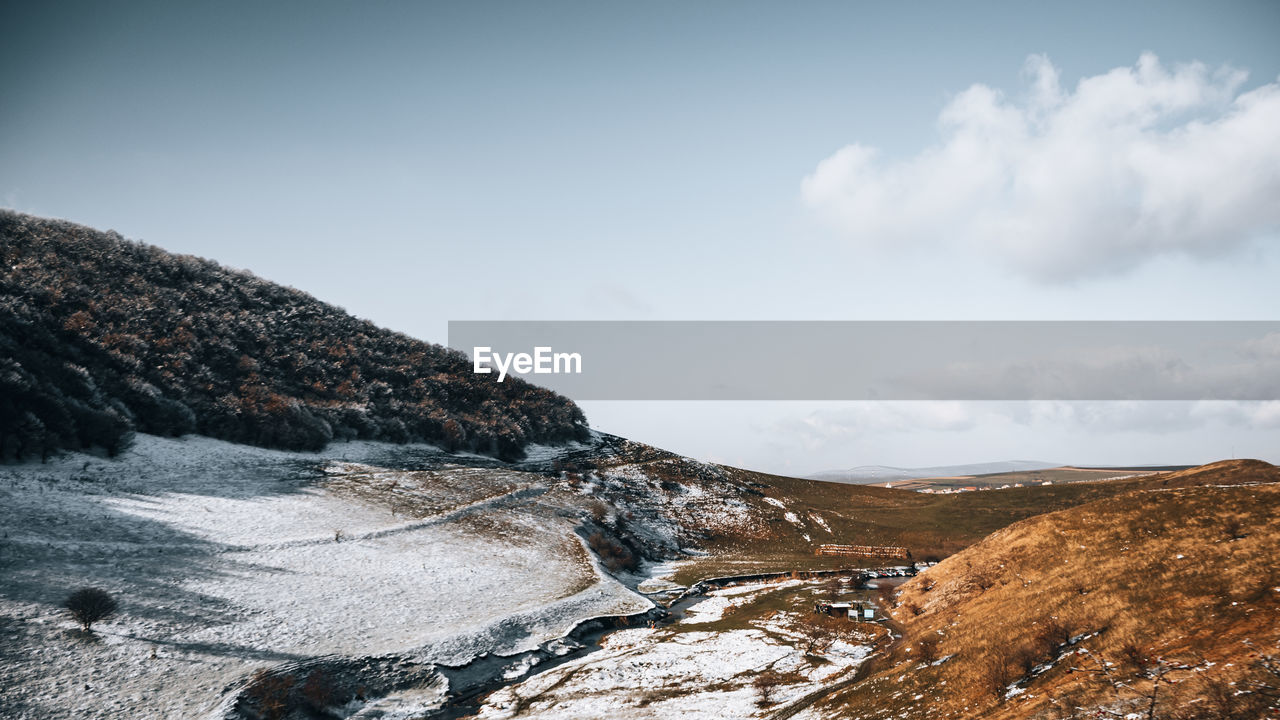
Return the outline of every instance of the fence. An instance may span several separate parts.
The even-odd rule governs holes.
[[[880,558],[910,559],[911,555],[908,549],[904,547],[882,546],[863,546],[853,545],[825,544],[816,548],[815,555],[822,556],[830,556]]]

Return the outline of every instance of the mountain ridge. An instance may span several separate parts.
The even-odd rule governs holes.
[[[810,479],[857,484],[865,484],[908,479],[993,474],[997,473],[1048,469],[1065,466],[1064,464],[1039,461],[1017,460],[911,468],[877,465],[864,465],[842,470],[822,471],[805,476]]]

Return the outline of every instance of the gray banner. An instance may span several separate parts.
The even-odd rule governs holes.
[[[496,379],[516,376],[580,400],[1280,400],[1280,321],[976,321],[745,321],[450,321],[448,345],[471,356],[474,368]]]

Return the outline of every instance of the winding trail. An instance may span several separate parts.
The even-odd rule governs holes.
[[[545,494],[550,488],[546,486],[532,485],[488,497],[436,514],[412,521],[361,533],[343,534],[339,542],[346,542],[384,538],[407,533],[434,526],[469,515],[479,510],[496,508],[519,503]],[[328,544],[335,543],[334,535],[326,535],[318,537],[306,538],[249,546],[233,546],[225,551],[234,552],[257,551]]]

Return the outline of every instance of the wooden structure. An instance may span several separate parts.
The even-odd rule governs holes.
[[[910,551],[906,547],[845,545],[835,544],[822,544],[816,550],[814,555],[823,556],[829,556],[875,558],[886,558],[907,560],[911,558]]]
[[[853,621],[876,621],[874,607],[871,603],[821,602],[814,603],[814,612],[840,618],[846,618]]]

